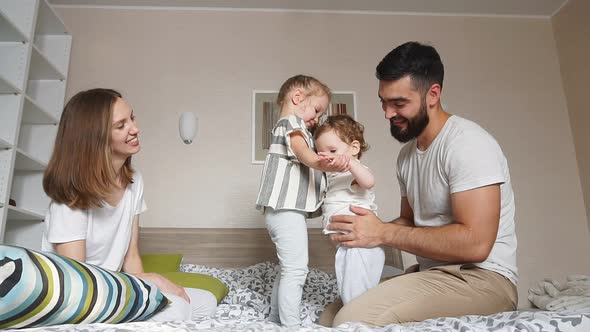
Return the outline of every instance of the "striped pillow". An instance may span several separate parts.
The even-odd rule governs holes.
[[[168,300],[151,282],[140,279],[126,273],[114,272],[51,253],[42,253],[14,246],[0,245],[0,329],[13,328],[24,328],[63,324],[94,323],[115,323],[146,320],[168,304]]]

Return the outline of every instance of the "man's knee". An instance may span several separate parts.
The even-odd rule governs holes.
[[[342,307],[343,305],[342,301],[338,298],[336,301],[332,303],[325,307],[324,311],[323,311],[318,320],[318,324],[327,327],[332,327],[334,322],[334,320],[336,315]]]
[[[335,327],[346,322],[359,322],[373,326],[384,326],[390,324],[395,324],[404,323],[403,319],[396,314],[395,307],[390,307],[384,308],[381,306],[368,306],[363,303],[359,303],[358,301],[353,301],[346,305],[337,313],[332,326]]]

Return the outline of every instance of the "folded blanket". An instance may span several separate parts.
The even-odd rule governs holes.
[[[579,313],[586,312],[590,312],[590,276],[582,275],[569,275],[566,281],[562,281],[553,279],[547,279],[540,281],[534,286],[529,289],[528,298],[535,306],[541,309],[553,311],[563,311]]]

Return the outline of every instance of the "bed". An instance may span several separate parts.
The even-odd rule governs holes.
[[[278,271],[274,255],[274,248],[264,229],[151,229],[141,230],[140,250],[145,253],[168,253],[181,252],[186,256],[181,271],[208,274],[216,277],[228,285],[230,292],[222,301],[213,317],[199,321],[185,322],[138,322],[114,325],[104,324],[65,325],[26,330],[28,331],[178,331],[283,331],[288,330],[265,320],[270,310],[269,304],[272,285]],[[314,323],[325,306],[336,299],[336,282],[332,273],[334,247],[316,230],[310,230],[310,271],[304,289],[302,304],[302,316],[304,325],[299,331],[551,331],[590,331],[590,313],[558,313],[547,311],[532,311],[506,312],[488,316],[467,316],[452,318],[440,318],[404,325],[391,325],[376,329],[359,323],[346,323],[334,328],[325,328]],[[388,252],[387,263],[401,268],[401,256],[396,252]]]

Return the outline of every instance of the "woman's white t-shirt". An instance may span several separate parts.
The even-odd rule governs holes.
[[[143,180],[141,174],[136,171],[133,177],[133,183],[128,185],[118,205],[114,207],[103,201],[103,207],[84,210],[74,210],[63,204],[51,201],[45,220],[45,228],[42,240],[42,251],[55,252],[54,244],[82,240],[86,240],[86,263],[96,265],[109,270],[119,271],[122,266],[128,249],[132,234],[133,218],[147,209],[143,196]]]

